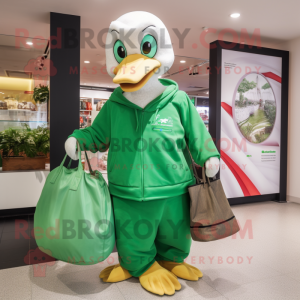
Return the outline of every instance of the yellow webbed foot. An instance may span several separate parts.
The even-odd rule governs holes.
[[[203,277],[203,275],[201,271],[195,267],[188,264],[184,262],[183,263],[179,263],[168,261],[159,261],[158,263],[164,268],[168,270],[174,274],[178,277],[184,279],[193,281],[197,281],[198,279]]]
[[[176,276],[167,270],[162,267],[155,261],[152,266],[144,273],[138,278],[141,284],[146,290],[155,294],[162,295],[166,294],[167,295],[173,295],[176,290],[180,290],[181,286]]]
[[[100,275],[98,276],[105,282],[117,282],[125,280],[132,277],[127,270],[120,266],[120,264],[115,265],[111,266],[110,266],[101,271]]]

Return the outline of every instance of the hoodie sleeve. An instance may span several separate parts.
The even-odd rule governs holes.
[[[92,125],[84,129],[76,130],[68,137],[75,137],[79,143],[82,150],[86,150],[90,151],[94,153],[98,151],[103,152],[107,150],[109,146],[110,142],[111,132],[111,119],[109,106],[109,101],[107,101],[102,108],[95,119]]]
[[[183,91],[181,99],[181,112],[180,110],[181,119],[185,132],[185,136],[189,149],[196,164],[203,166],[207,160],[211,157],[218,157],[220,160],[220,155],[204,123],[192,102],[189,98]]]

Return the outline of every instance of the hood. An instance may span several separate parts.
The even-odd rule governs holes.
[[[117,102],[118,103],[126,106],[136,110],[142,110],[151,112],[152,111],[157,111],[157,110],[162,108],[172,99],[174,95],[178,90],[178,85],[175,81],[168,79],[159,79],[162,85],[167,86],[167,87],[163,93],[149,103],[144,109],[126,99],[123,95],[123,91],[120,87],[116,88],[110,97],[109,101]]]

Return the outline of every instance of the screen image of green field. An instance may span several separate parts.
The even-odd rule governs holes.
[[[235,97],[235,119],[242,135],[251,143],[260,143],[266,140],[272,132],[274,126],[276,115],[276,101],[271,87],[268,81],[262,75],[256,74],[248,74],[239,84]]]

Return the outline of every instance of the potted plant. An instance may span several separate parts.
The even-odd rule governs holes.
[[[49,99],[49,90],[48,86],[39,84],[39,86],[34,88],[33,95],[33,99],[34,99],[36,103],[41,104],[48,101]]]
[[[32,130],[26,123],[22,129],[14,129],[10,128],[1,132],[0,133],[0,150],[2,153],[2,165],[3,171],[22,170],[30,170],[45,169],[45,163],[46,157],[49,152],[50,148],[50,133],[48,127],[40,126]]]

